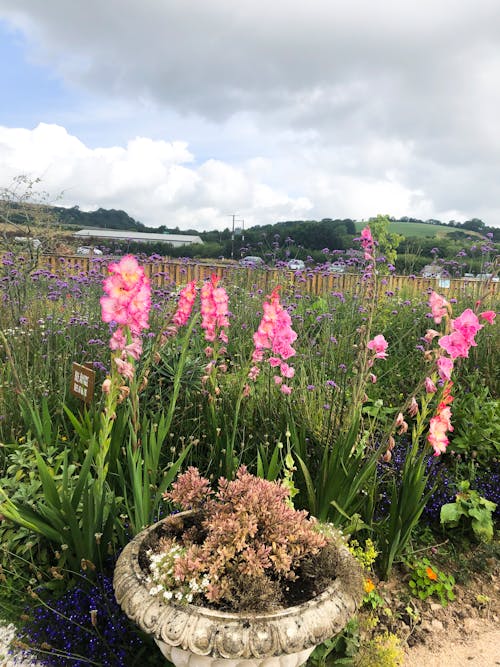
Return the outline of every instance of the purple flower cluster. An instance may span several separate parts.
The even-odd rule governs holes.
[[[487,468],[478,466],[471,475],[470,469],[466,467],[455,469],[455,462],[443,457],[439,459],[429,456],[427,467],[428,480],[425,491],[433,490],[422,514],[422,518],[425,522],[438,526],[440,521],[440,511],[442,506],[447,503],[454,502],[460,480],[470,478],[471,488],[477,490],[481,496],[497,504],[497,507],[493,516],[497,521],[500,517],[500,462],[490,462]],[[403,444],[393,449],[391,463],[380,463],[379,468],[383,480],[384,473],[389,473],[399,479],[404,464],[406,453],[406,448]],[[389,500],[388,493],[383,482],[382,482],[376,514],[378,519],[384,517],[389,509]]]

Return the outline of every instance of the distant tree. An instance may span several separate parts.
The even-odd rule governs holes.
[[[462,228],[465,229],[482,233],[485,227],[485,223],[482,220],[475,218],[472,219],[467,221],[463,223]]]

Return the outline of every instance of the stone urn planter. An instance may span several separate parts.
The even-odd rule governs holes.
[[[123,550],[117,561],[114,577],[115,597],[126,615],[146,633],[153,636],[163,655],[176,666],[217,667],[279,667],[297,667],[305,663],[315,647],[340,632],[354,613],[360,600],[359,587],[359,567],[346,547],[341,547],[342,566],[339,575],[323,592],[301,604],[274,612],[258,613],[228,613],[189,604],[174,604],[151,595],[144,555],[148,544],[155,540],[155,533],[165,531],[165,523],[170,519],[165,519],[139,533]]]

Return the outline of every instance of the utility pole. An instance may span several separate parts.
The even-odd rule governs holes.
[[[232,214],[232,226],[231,245],[231,259],[234,259],[234,244],[235,226],[235,222],[236,214]]]
[[[241,221],[244,225],[244,220],[238,219],[240,220],[236,220],[238,214],[229,214],[232,219],[232,223],[231,244],[231,259],[234,259],[234,249],[235,227],[235,223],[236,221],[240,222]],[[243,234],[243,241],[244,239],[244,232]]]

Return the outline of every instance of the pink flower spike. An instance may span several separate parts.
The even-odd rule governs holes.
[[[180,291],[178,306],[176,312],[173,317],[173,323],[179,326],[187,325],[196,297],[196,281],[192,280]]]
[[[426,393],[434,393],[438,390],[435,384],[431,378],[427,377],[425,379],[425,387]]]
[[[448,308],[449,304],[447,300],[432,290],[429,300],[429,304],[434,321],[437,324],[441,323],[442,318],[448,314]]]
[[[495,319],[496,315],[495,311],[489,310],[490,311],[485,311],[480,313],[479,316],[486,320],[489,324],[493,324]]]
[[[437,363],[438,373],[440,377],[443,381],[449,381],[451,378],[451,374],[453,369],[454,363],[452,358],[442,356],[438,358]]]
[[[361,245],[364,251],[364,260],[373,260],[373,253],[375,245],[374,240],[371,233],[370,227],[366,226],[361,232],[361,240],[360,238]]]
[[[374,359],[384,359],[388,357],[386,351],[388,344],[383,335],[379,334],[367,343],[367,348],[375,352]]]

